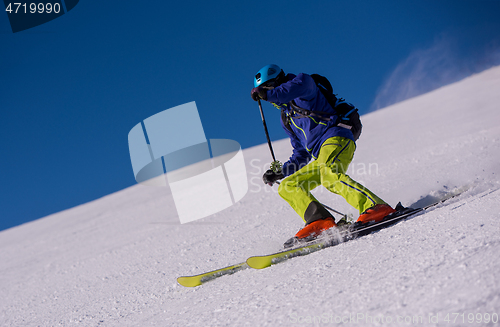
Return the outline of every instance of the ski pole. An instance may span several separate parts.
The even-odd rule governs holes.
[[[347,215],[340,212],[320,202],[317,202],[321,205],[332,212],[340,215],[344,217],[347,217]],[[274,182],[279,185],[281,183],[278,181]]]
[[[320,203],[322,206],[331,211],[344,217],[346,217],[348,216],[344,214],[326,205],[322,203]]]
[[[281,163],[280,163],[276,160],[272,146],[267,127],[262,107],[260,99],[259,98],[258,103],[262,120],[269,148],[272,156],[273,162],[271,166],[274,171],[276,171],[276,169],[280,170],[281,168]]]

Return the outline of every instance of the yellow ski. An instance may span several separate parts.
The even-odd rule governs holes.
[[[258,269],[262,269],[270,266],[277,263],[294,257],[301,256],[317,251],[321,249],[330,245],[327,241],[313,244],[300,247],[295,249],[283,251],[274,254],[261,256],[254,256],[247,259],[247,263],[251,268]]]
[[[195,287],[213,279],[226,275],[229,275],[241,270],[249,268],[246,262],[245,262],[233,265],[198,275],[178,277],[177,280],[180,285],[187,287]]]
[[[177,279],[179,284],[186,287],[193,287],[198,286],[206,282],[222,276],[232,274],[248,268],[262,269],[272,265],[292,258],[309,254],[325,248],[335,246],[341,243],[346,242],[382,229],[416,214],[424,212],[428,209],[443,203],[448,200],[457,197],[467,190],[458,190],[460,191],[451,193],[442,199],[421,208],[405,208],[399,203],[396,207],[397,212],[388,216],[381,221],[376,223],[371,222],[362,224],[358,223],[343,226],[339,231],[340,235],[332,238],[328,237],[317,239],[294,248],[288,249],[272,254],[260,256],[255,256],[248,258],[246,262],[241,263],[194,276],[184,276]]]

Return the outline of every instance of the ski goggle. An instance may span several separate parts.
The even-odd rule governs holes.
[[[277,83],[276,78],[274,79],[272,79],[260,85],[264,88],[267,89],[274,89],[277,85]]]

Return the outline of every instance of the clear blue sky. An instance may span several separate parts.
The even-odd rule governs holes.
[[[0,14],[0,167],[2,175],[0,187],[0,230],[87,202],[135,184],[128,150],[127,135],[131,128],[142,120],[163,110],[192,101],[196,101],[207,138],[224,138],[236,140],[245,148],[266,142],[257,105],[250,97],[254,74],[267,63],[277,63],[287,72],[321,73],[329,78],[339,94],[365,112],[373,108],[378,94],[378,103],[391,103],[390,97],[380,100],[380,93],[391,94],[397,92],[384,89],[384,85],[400,84],[413,75],[421,63],[444,67],[447,75],[456,68],[451,79],[463,76],[492,64],[499,64],[498,53],[500,42],[500,1],[433,0],[429,1],[158,1],[81,1],[73,10],[57,19],[29,30],[12,34],[6,14]],[[286,137],[278,122],[278,111],[265,103],[266,116],[272,140]],[[444,81],[434,72],[433,78],[420,80],[424,90],[429,85],[437,86]],[[441,62],[433,62],[432,58],[443,51],[447,54]]]

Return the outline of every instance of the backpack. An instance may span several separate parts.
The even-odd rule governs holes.
[[[362,126],[357,108],[343,99],[336,96],[333,92],[333,88],[327,78],[318,74],[310,74],[317,86],[332,108],[335,110],[339,117],[337,122],[337,126],[351,130],[355,141],[358,140],[362,130]],[[291,108],[302,117],[316,117],[320,119],[329,121],[332,120],[331,113],[325,112],[307,110],[297,106],[293,100],[290,103]]]

